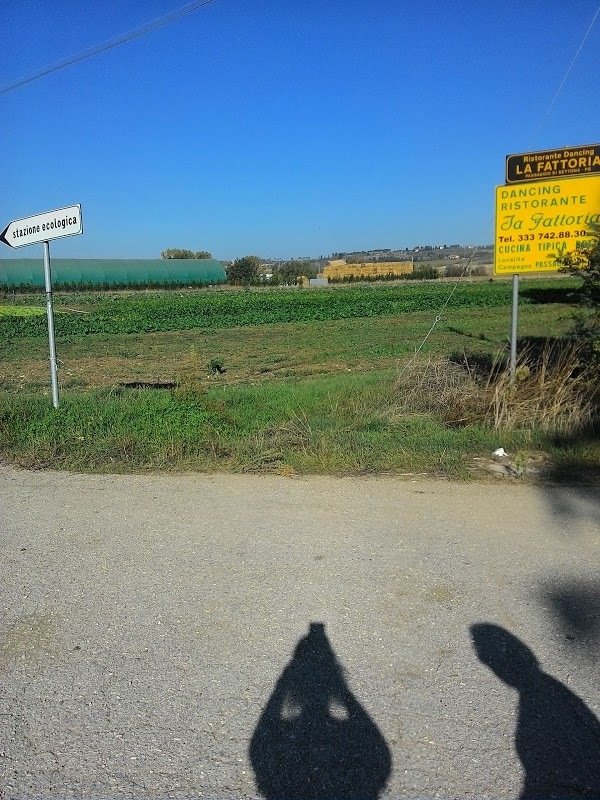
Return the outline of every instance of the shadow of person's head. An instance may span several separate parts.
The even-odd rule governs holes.
[[[385,786],[391,771],[391,752],[381,732],[353,694],[347,682],[343,668],[336,655],[321,622],[312,622],[306,636],[302,637],[294,649],[293,656],[280,675],[263,711],[251,739],[249,753],[259,792],[269,800],[333,800],[375,800]]]
[[[518,689],[525,684],[529,684],[531,680],[539,671],[538,660],[532,651],[516,637],[500,626],[488,623],[481,623],[471,626],[470,630],[473,644],[480,661],[490,668],[502,681]]]

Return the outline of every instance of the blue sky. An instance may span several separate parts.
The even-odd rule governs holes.
[[[76,258],[155,258],[168,247],[210,250],[217,258],[229,259],[252,253],[267,257],[320,256],[336,251],[448,243],[481,244],[493,242],[494,186],[503,182],[506,154],[599,142],[600,18],[596,22],[555,104],[546,112],[597,10],[599,0],[510,0],[398,1],[390,0],[216,0],[161,29],[0,96],[0,138],[3,164],[0,173],[0,230],[13,219],[81,202],[85,233],[52,243],[52,255]],[[4,0],[0,89],[44,67],[132,30],[185,5],[181,0]],[[1,245],[0,257],[37,257],[38,245],[14,250]]]

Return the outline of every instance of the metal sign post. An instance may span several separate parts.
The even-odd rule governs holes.
[[[49,339],[50,367],[53,408],[58,408],[59,398],[52,295],[51,273],[49,240],[83,233],[82,224],[81,205],[75,205],[52,211],[45,212],[29,217],[11,221],[0,235],[0,241],[13,248],[39,243],[43,243],[46,304]]]
[[[511,328],[511,339],[510,344],[511,348],[510,353],[510,373],[511,377],[514,377],[516,370],[517,348],[518,307],[519,287],[519,275],[514,273],[512,284],[512,305]]]
[[[50,256],[49,241],[43,242],[44,256],[44,269],[46,300],[46,307],[48,326],[49,339],[50,369],[53,407],[58,409],[59,401],[59,397],[57,371],[57,362],[55,342],[54,324],[52,298]]]

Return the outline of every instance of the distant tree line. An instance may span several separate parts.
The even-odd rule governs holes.
[[[367,275],[363,276],[350,274],[343,277],[333,278],[329,278],[329,283],[334,284],[355,283],[370,283],[379,282],[402,281],[434,280],[440,278],[440,273],[436,268],[429,266],[424,266],[412,272],[401,274],[396,274],[392,273],[377,275]]]
[[[199,251],[195,252],[187,249],[167,249],[161,253],[161,259],[211,259],[212,255],[209,251]]]

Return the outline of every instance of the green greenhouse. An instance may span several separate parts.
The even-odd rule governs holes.
[[[86,259],[62,259],[58,258],[51,261],[52,281],[54,287],[112,287],[213,284],[225,281],[226,277],[225,268],[220,261],[213,259],[160,259],[148,260],[138,259],[116,260]],[[43,258],[37,259],[0,259],[0,287],[6,288],[33,287],[44,288]]]

